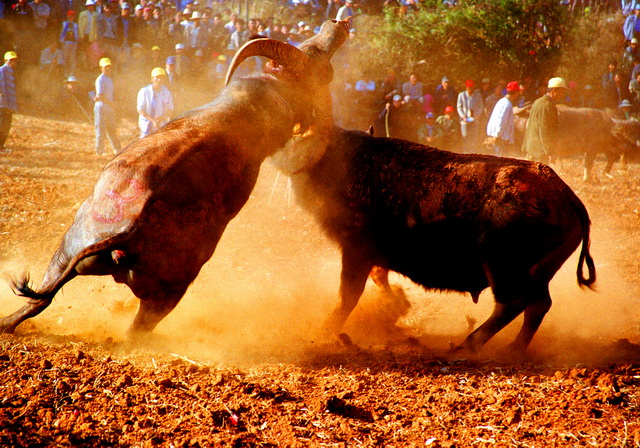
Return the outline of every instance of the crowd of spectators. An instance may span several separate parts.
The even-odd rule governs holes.
[[[39,95],[46,90],[59,111],[73,111],[79,119],[92,120],[93,97],[89,95],[100,72],[99,61],[108,58],[112,64],[115,101],[120,114],[136,116],[136,98],[139,91],[150,82],[152,70],[163,67],[166,74],[166,85],[173,95],[175,114],[212,99],[222,83],[229,63],[237,49],[255,35],[266,36],[296,45],[318,32],[320,24],[328,18],[352,19],[350,37],[341,54],[347,54],[356,47],[358,11],[378,9],[388,1],[362,1],[356,5],[350,0],[288,0],[282,3],[293,19],[287,23],[270,17],[243,19],[220,0],[138,0],[44,0],[5,0],[0,7],[0,51],[14,51],[19,55],[21,71],[28,84],[47,82],[47,88],[35,89]],[[488,121],[495,104],[506,95],[509,80],[481,78],[451,81],[445,73],[436,74],[440,81],[436,86],[422,81],[417,73],[411,73],[407,79],[399,79],[391,68],[382,77],[375,73],[356,74],[349,67],[349,58],[336,55],[334,62],[337,74],[333,94],[341,98],[336,103],[336,119],[346,127],[366,128],[373,123],[377,134],[403,138],[457,151],[471,151],[484,143]],[[563,102],[573,106],[610,107],[629,117],[640,111],[640,19],[640,2],[622,1],[618,10],[628,16],[623,29],[628,45],[619,59],[612,60],[598,85],[579,86],[570,81]],[[516,113],[524,109],[545,92],[547,80],[525,77],[518,84],[521,90],[517,97]],[[572,11],[589,6],[611,7],[607,1],[577,1],[566,2]],[[240,73],[260,69],[261,60],[252,57],[253,62],[242,64]],[[415,0],[398,0],[406,9],[417,8],[419,3]]]

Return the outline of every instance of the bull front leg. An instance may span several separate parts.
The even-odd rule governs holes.
[[[347,319],[357,304],[364,291],[369,274],[374,265],[371,261],[360,255],[358,250],[348,251],[344,250],[342,257],[342,267],[340,289],[340,302],[329,317],[325,327],[331,334],[336,335],[341,332]]]
[[[130,328],[127,333],[128,338],[135,339],[139,336],[149,333],[154,330],[158,323],[172,311],[184,295],[191,281],[181,281],[175,280],[169,281],[149,276],[134,273],[128,277],[127,283],[134,293],[140,300],[139,309]]]

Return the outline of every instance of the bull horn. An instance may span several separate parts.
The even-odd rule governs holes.
[[[257,56],[265,57],[273,60],[287,69],[297,74],[309,63],[310,57],[301,51],[289,44],[270,38],[260,38],[246,42],[236,53],[228,69],[224,85],[228,85],[233,74],[239,65],[245,60],[250,57]]]

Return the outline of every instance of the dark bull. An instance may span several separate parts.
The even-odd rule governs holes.
[[[275,60],[280,68],[272,73],[239,79],[226,87],[212,103],[184,114],[154,134],[130,145],[104,168],[90,197],[85,200],[50,263],[40,287],[33,291],[27,277],[13,282],[13,291],[29,299],[28,303],[10,316],[0,319],[0,332],[12,333],[21,322],[42,312],[62,286],[78,275],[110,275],[118,282],[127,284],[141,302],[130,332],[150,332],[177,304],[206,261],[211,257],[226,226],[246,202],[254,186],[263,160],[284,146],[295,132],[310,131],[309,140],[317,146],[325,142],[331,130],[331,103],[326,100],[331,74],[330,57],[349,35],[347,22],[327,21],[320,33],[306,42],[302,51],[281,42],[265,39],[250,42],[238,53],[263,56]],[[320,123],[313,117],[323,117]]]
[[[303,207],[311,212],[329,237],[337,241],[342,250],[342,267],[339,305],[330,318],[330,329],[338,333],[359,300],[372,267],[377,266],[398,272],[426,288],[470,293],[476,300],[481,291],[490,286],[495,297],[495,310],[488,320],[466,338],[461,348],[477,350],[518,315],[524,312],[524,324],[512,347],[520,351],[526,349],[551,305],[549,282],[569,256],[582,244],[577,273],[578,285],[591,286],[595,281],[595,267],[589,252],[590,220],[586,209],[574,192],[546,165],[528,161],[471,154],[456,154],[397,139],[375,138],[362,132],[346,131],[335,127],[324,157],[314,166],[292,178],[296,195]],[[585,261],[588,268],[588,279],[582,274]]]

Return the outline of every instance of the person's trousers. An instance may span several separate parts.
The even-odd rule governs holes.
[[[100,154],[104,152],[105,137],[108,138],[115,152],[120,152],[121,148],[119,140],[117,135],[115,111],[101,102],[97,102],[94,107],[95,144],[96,153]]]
[[[13,111],[7,108],[0,108],[0,149],[3,149],[6,141],[8,137],[10,130],[12,121]]]

